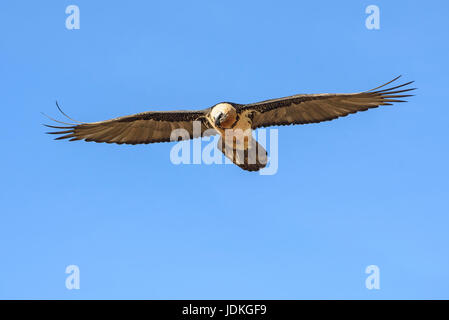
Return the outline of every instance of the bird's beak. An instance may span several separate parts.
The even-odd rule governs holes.
[[[221,122],[222,119],[224,114],[223,113],[219,113],[217,117],[215,119],[215,124],[216,126],[220,126]]]

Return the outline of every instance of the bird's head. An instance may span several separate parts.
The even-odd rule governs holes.
[[[237,113],[235,108],[229,103],[219,103],[212,108],[211,115],[212,120],[214,123],[215,127],[223,129],[226,129],[231,128],[236,121],[237,119]]]

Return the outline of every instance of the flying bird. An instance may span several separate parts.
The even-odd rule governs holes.
[[[390,105],[394,102],[406,102],[400,98],[413,96],[405,93],[417,89],[408,87],[413,81],[390,87],[385,87],[400,78],[400,76],[380,86],[370,90],[356,93],[322,94],[301,94],[247,104],[241,104],[230,102],[222,102],[206,109],[198,110],[164,111],[150,111],[97,122],[85,123],[74,120],[68,116],[57,106],[61,113],[75,123],[62,122],[49,117],[52,120],[66,125],[65,126],[45,125],[59,130],[47,133],[60,135],[56,140],[63,139],[78,140],[122,144],[143,144],[174,141],[171,137],[174,129],[184,129],[186,133],[180,140],[220,134],[220,138],[217,146],[227,157],[244,170],[257,171],[266,166],[267,160],[267,152],[252,136],[251,131],[263,127],[315,123],[332,120],[354,113],[385,105]],[[195,131],[195,122],[199,129]]]

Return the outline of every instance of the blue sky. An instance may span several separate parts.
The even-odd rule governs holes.
[[[3,112],[1,172],[0,257],[0,298],[63,299],[346,299],[410,299],[449,298],[448,116],[448,1],[440,1],[194,1],[135,1],[127,2],[77,1],[11,1],[0,4],[0,103]],[[279,171],[273,176],[261,176],[230,165],[173,165],[168,158],[172,144],[124,146],[79,142],[53,141],[41,124],[47,121],[39,112],[59,117],[54,102],[56,98],[68,114],[81,121],[96,121],[149,110],[204,108],[223,100],[244,103],[300,93],[355,92],[374,87],[402,73],[404,81],[415,80],[418,90],[408,103],[372,110],[327,123],[279,128]],[[80,30],[65,29],[65,8],[73,3],[80,7]],[[365,289],[365,267],[375,264],[380,268],[380,290]],[[380,30],[367,30],[365,8],[372,3],[380,7]],[[80,267],[80,290],[67,290],[65,268],[73,264]]]

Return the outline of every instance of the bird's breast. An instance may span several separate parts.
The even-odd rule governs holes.
[[[222,129],[219,131],[224,140],[226,144],[231,146],[235,143],[235,147],[238,149],[247,149],[249,144],[252,139],[252,132],[251,123],[250,119],[243,115],[240,115],[237,121],[232,128],[224,130]]]

